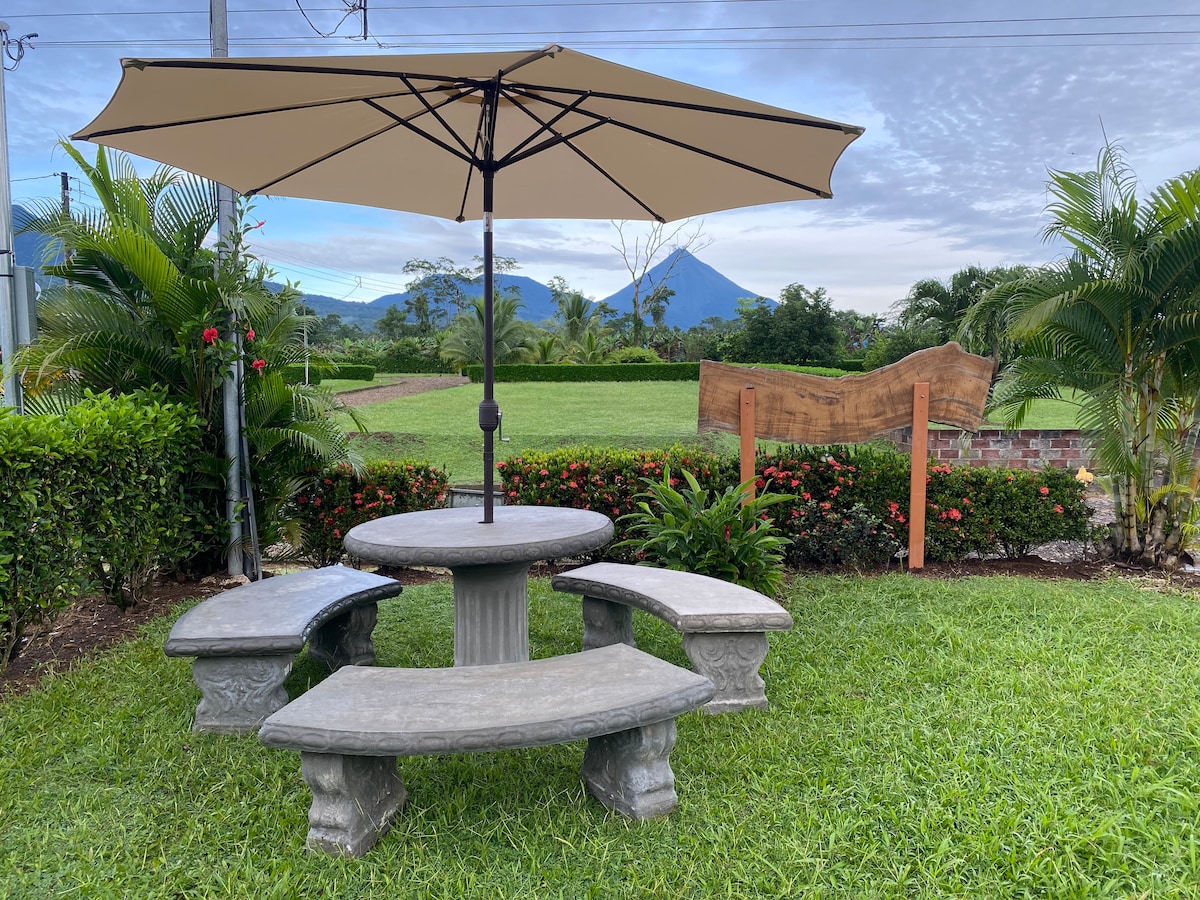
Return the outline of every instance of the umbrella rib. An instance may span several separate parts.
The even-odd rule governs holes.
[[[561,144],[567,147],[657,221],[665,223],[666,219],[619,181],[603,167],[596,162],[581,149],[575,145],[565,136],[560,136],[563,140],[554,142],[548,142],[547,146]],[[531,111],[520,104],[513,104],[545,129],[548,125]],[[602,120],[595,123],[594,127],[598,127],[606,122]],[[572,135],[592,130],[592,128],[586,128]],[[533,152],[523,154],[523,159],[533,155]]]
[[[389,124],[369,134],[363,135],[350,142],[306,162],[279,176],[261,185],[241,192],[247,196],[253,196],[269,190],[273,186],[355,147],[373,139],[396,127],[395,124]]]
[[[558,105],[562,105],[563,101],[552,101],[545,94],[589,95],[592,99],[617,101],[691,111],[712,113],[721,115],[838,131],[848,134],[861,135],[865,131],[861,127],[800,116],[768,113],[658,98],[555,86],[512,82],[505,86],[511,91]]]
[[[518,161],[529,155],[520,153],[524,148],[537,139],[540,134],[550,133],[560,140],[562,135],[552,130],[554,125],[574,110],[587,99],[588,94],[583,93],[574,102],[567,106],[511,149],[498,163],[502,165]],[[540,149],[548,149],[549,144],[543,144],[531,152],[536,152]]]
[[[391,119],[395,124],[405,128],[465,162],[471,165],[475,165],[475,159],[471,156],[462,152],[457,148],[415,125],[409,120],[390,111],[371,100],[365,100],[364,103]]]
[[[565,142],[568,143],[578,137],[609,123],[607,119],[599,119],[584,126],[569,134],[558,133],[550,130],[549,125],[533,135],[496,163],[498,167],[513,165]],[[525,145],[543,130],[551,134],[551,138],[521,153],[515,151]]]
[[[228,121],[239,119],[364,102],[389,99],[408,96],[408,92],[397,91],[368,97],[352,97],[282,106],[231,113],[176,120],[153,124],[142,124],[85,133],[81,132],[71,135],[71,139],[94,141],[94,138],[158,130],[168,128]]]
[[[425,109],[459,145],[466,153],[474,156],[474,151],[463,139],[445,120],[439,113],[438,109],[450,103],[477,92],[477,88],[462,90],[447,98],[442,102],[436,105],[430,104],[421,92],[417,91],[406,76],[400,76],[403,82]],[[418,113],[411,118],[415,118],[422,114]]]
[[[808,192],[823,199],[829,199],[833,196],[828,192],[760,168],[649,130],[604,116],[586,109],[576,109],[577,114],[644,136],[653,140],[683,149],[728,165]],[[531,95],[531,99],[537,99],[551,106],[564,107],[565,103],[545,96]]]

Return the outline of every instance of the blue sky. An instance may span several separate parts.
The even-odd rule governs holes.
[[[1047,169],[1089,169],[1106,137],[1122,146],[1147,192],[1166,178],[1200,166],[1200,7],[1184,0],[1148,0],[1143,4],[1094,0],[878,2],[874,0],[701,0],[490,3],[467,0],[366,0],[370,38],[361,39],[362,15],[332,0],[228,0],[231,56],[387,53],[536,48],[551,42],[684,81],[867,128],[834,169],[833,200],[771,205],[705,216],[700,258],[748,290],[774,298],[790,282],[826,287],[837,307],[882,314],[921,277],[945,278],[963,266],[1045,262],[1062,251],[1040,240]],[[57,172],[70,168],[56,141],[89,122],[116,88],[123,56],[202,56],[208,53],[207,0],[13,0],[3,14],[12,37],[39,32],[17,69],[5,73],[13,198],[57,197]],[[304,290],[360,301],[404,289],[406,260],[447,256],[467,265],[481,249],[481,226],[345,205],[263,198],[254,215],[267,223],[252,238],[255,251]],[[609,222],[497,221],[496,252],[518,259],[521,274],[545,281],[558,274],[589,296],[603,298],[629,281]],[[87,204],[87,193],[76,190],[72,201]]]

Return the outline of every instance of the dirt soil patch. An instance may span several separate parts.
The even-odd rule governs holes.
[[[410,376],[385,384],[361,388],[339,394],[339,398],[346,406],[357,407],[400,398],[435,390],[440,390],[470,384],[470,379],[464,376],[445,375],[441,376]]]

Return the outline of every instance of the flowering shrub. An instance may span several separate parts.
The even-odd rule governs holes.
[[[629,537],[628,526],[618,520],[637,509],[636,497],[644,488],[643,479],[659,479],[668,470],[693,474],[702,489],[719,490],[736,482],[737,458],[720,457],[703,450],[676,446],[665,450],[594,449],[587,447],[567,447],[545,452],[531,451],[497,464],[505,502],[509,504],[558,506],[598,511],[616,520],[614,543],[598,554],[609,559],[630,558],[630,551],[616,548],[617,544]],[[678,476],[672,476],[676,484],[682,483]]]
[[[830,564],[871,565],[890,558],[898,546],[908,546],[910,457],[892,449],[867,446],[858,448],[789,446],[758,453],[759,489],[790,492],[800,498],[794,504],[782,506],[775,515],[781,530],[795,540],[787,555],[794,564]],[[1089,512],[1073,474],[1060,469],[1013,470],[931,464],[927,473],[926,558],[935,561],[956,561],[971,554],[1021,556],[1044,542],[1085,538]]]
[[[325,473],[314,473],[308,483],[294,498],[290,511],[292,520],[300,526],[299,555],[315,566],[334,565],[344,556],[343,538],[349,529],[363,522],[383,516],[442,507],[446,502],[448,487],[446,474],[426,463],[409,461],[382,461],[367,464],[365,473],[357,475],[349,465],[340,465]]]
[[[835,509],[812,498],[799,508],[799,514],[793,522],[793,527],[798,528],[788,549],[788,558],[795,562],[823,565],[847,565],[857,569],[887,566],[894,558],[900,547],[897,530],[891,522],[885,522],[857,502],[848,508]]]
[[[932,465],[927,476],[927,503],[926,554],[929,559],[947,561],[960,559],[972,552],[987,555],[999,553],[1011,558],[1027,555],[1035,546],[1055,540],[1077,540],[1086,538],[1090,511],[1082,499],[1082,490],[1072,473],[1059,469],[1031,470],[1012,470],[960,466]]]
[[[790,495],[771,510],[779,533],[791,542],[785,556],[792,565],[848,565],[867,568],[888,562],[908,543],[910,458],[890,447],[796,446],[760,450],[756,459],[756,487],[759,492]],[[1040,544],[1056,540],[1085,538],[1089,512],[1073,474],[1059,469],[1013,470],[932,464],[927,474],[926,557],[933,561],[955,561],[971,554],[1021,556]],[[718,493],[736,484],[738,458],[677,447],[662,452],[584,448],[527,453],[498,465],[507,503],[565,506],[597,510],[617,520],[617,543],[632,537],[620,517],[635,511],[641,478],[660,478],[669,466],[672,473],[690,471],[703,489]],[[609,547],[603,555],[610,559],[628,558],[629,546]],[[676,476],[675,489],[684,483]]]

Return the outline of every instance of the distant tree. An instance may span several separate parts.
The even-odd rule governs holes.
[[[665,287],[684,251],[697,252],[712,243],[702,235],[703,221],[692,226],[693,220],[688,218],[670,230],[664,223],[653,223],[643,232],[634,233],[634,226],[628,221],[612,222],[618,233],[617,243],[612,246],[620,255],[630,277],[633,291],[630,327],[630,336],[633,343],[644,346],[646,341],[646,316],[651,314],[654,306],[659,306],[659,321],[663,315],[671,294],[655,293]],[[654,281],[648,273],[660,259],[668,260],[667,269]]]
[[[868,371],[892,364],[917,351],[931,347],[939,346],[943,343],[934,327],[897,327],[883,330],[867,350],[863,357],[863,368]]]
[[[1011,293],[997,289],[1005,285],[1012,285],[1033,273],[1028,266],[1017,265],[1010,267],[998,267],[988,270],[989,287],[980,299],[967,310],[960,320],[955,338],[967,351],[990,357],[993,361],[993,383],[998,379],[1001,368],[1011,362],[1018,352],[1019,344],[1010,333],[1010,328],[1016,317],[1016,307],[1011,301]]]
[[[791,284],[782,291],[779,304],[773,310],[760,298],[751,305],[738,302],[742,328],[739,334],[730,336],[724,345],[725,359],[734,362],[751,362],[820,365],[832,366],[838,361],[842,339],[834,317],[831,301],[822,287],[811,290],[800,284]]]
[[[475,270],[458,266],[452,259],[441,257],[434,261],[419,259],[410,260],[403,266],[403,273],[414,276],[407,286],[408,297],[405,301],[405,318],[411,317],[416,325],[417,335],[428,336],[442,328],[465,307],[469,296],[465,288],[475,280]]]
[[[374,332],[384,339],[394,341],[408,336],[412,333],[413,325],[407,321],[407,313],[402,311],[396,304],[391,304],[386,309],[383,316],[375,322],[373,328]]]

